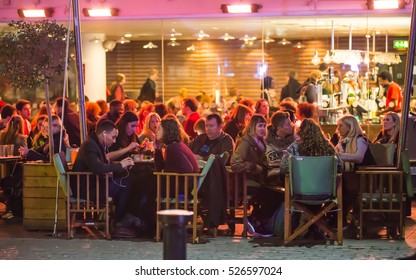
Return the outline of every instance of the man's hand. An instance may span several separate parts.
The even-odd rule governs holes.
[[[125,168],[125,169],[130,167],[134,165],[134,162],[132,158],[128,157],[124,159],[120,162],[123,168]]]
[[[196,159],[199,160],[203,160],[205,159],[201,156],[197,154],[195,154]]]

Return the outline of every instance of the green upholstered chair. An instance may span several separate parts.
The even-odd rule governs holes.
[[[342,218],[342,183],[341,176],[337,174],[337,169],[336,158],[333,156],[311,157],[303,156],[291,156],[289,159],[289,173],[285,181],[285,197],[284,230],[284,243],[287,244],[304,232],[312,225],[314,224],[327,235],[329,239],[336,241],[339,245],[343,245]],[[292,218],[292,213],[297,211],[301,212],[306,220],[306,222],[293,230],[291,222]],[[325,218],[326,214],[333,211],[337,211],[337,229],[334,230],[329,227]]]

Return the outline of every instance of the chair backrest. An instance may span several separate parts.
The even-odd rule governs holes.
[[[208,159],[204,167],[201,172],[201,176],[198,179],[198,190],[200,189],[209,171],[215,159],[215,155],[211,154]]]
[[[226,151],[224,152],[220,155],[221,160],[225,167],[227,164],[228,160],[230,156],[230,153]]]
[[[291,191],[291,195],[294,199],[305,200],[326,200],[336,196],[336,185],[337,165],[335,156],[323,156],[319,157],[305,156],[291,156],[289,159],[290,187]]]
[[[394,166],[395,164],[394,160],[397,146],[395,143],[388,143],[384,144],[376,143],[369,143],[369,148],[377,166]]]
[[[55,169],[57,174],[60,186],[64,192],[64,194],[68,197],[72,196],[71,195],[71,189],[68,187],[66,173],[67,172],[69,171],[66,159],[64,152],[60,152],[53,155]]]

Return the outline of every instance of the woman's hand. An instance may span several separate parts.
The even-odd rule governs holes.
[[[141,147],[139,146],[141,145],[136,142],[131,142],[128,147],[128,151],[131,151],[135,149]]]

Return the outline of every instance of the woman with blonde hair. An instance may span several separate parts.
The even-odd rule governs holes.
[[[400,128],[400,117],[397,113],[390,111],[385,114],[383,119],[382,128],[376,139],[375,138],[374,143],[383,143],[381,144],[388,143],[398,143],[399,137],[398,139]]]
[[[151,112],[146,116],[142,132],[139,136],[138,138],[138,142],[141,143],[147,138],[149,142],[154,142],[158,128],[160,124],[161,120],[159,116],[156,112]]]
[[[359,177],[355,170],[357,166],[374,164],[374,160],[368,147],[369,141],[364,134],[356,118],[351,115],[345,115],[337,120],[337,132],[340,138],[335,148],[344,164],[343,183],[343,216],[345,220],[349,212],[353,207],[356,201],[359,191]],[[344,221],[344,227],[346,222]]]

